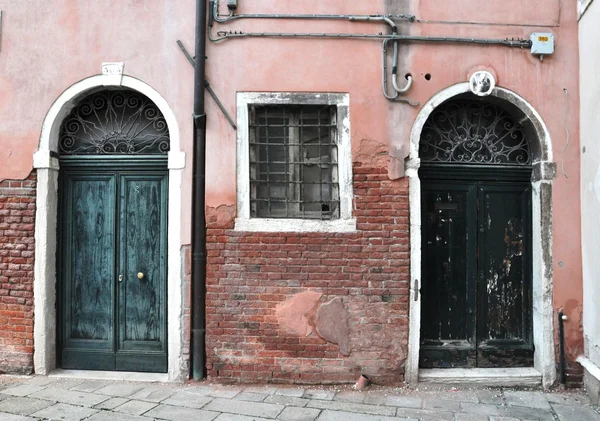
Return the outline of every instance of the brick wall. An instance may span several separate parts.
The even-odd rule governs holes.
[[[33,369],[33,296],[34,230],[36,175],[33,171],[26,180],[5,180],[0,182],[0,372],[23,374],[30,374]]]
[[[299,383],[345,383],[355,381],[360,373],[369,374],[376,383],[397,383],[403,381],[408,332],[409,256],[408,183],[406,178],[395,181],[389,180],[385,168],[373,168],[354,164],[354,200],[358,231],[354,233],[246,233],[233,231],[233,211],[230,218],[214,215],[208,219],[207,248],[208,252],[207,283],[207,365],[209,378],[221,381]],[[313,314],[307,314],[305,333],[292,332],[278,317],[278,310],[296,296],[308,291],[319,293],[318,307],[338,297],[342,299],[344,311],[340,318],[347,317],[348,356],[342,352],[342,346],[324,338],[320,333]]]

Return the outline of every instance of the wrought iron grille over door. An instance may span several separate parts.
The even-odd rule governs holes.
[[[522,128],[506,111],[494,105],[475,100],[464,99],[443,104],[431,116],[424,126],[420,148],[423,163],[420,171],[422,206],[422,298],[420,366],[425,368],[533,366],[531,303],[531,172],[529,147]]]
[[[529,145],[525,136],[523,127],[507,112],[496,105],[477,100],[463,99],[443,104],[431,114],[423,129],[420,144],[420,158],[422,162],[437,163],[508,165],[527,165],[531,164]]]
[[[167,124],[162,114],[156,105],[147,97],[129,90],[99,92],[88,97],[73,109],[62,125],[59,140],[59,151],[61,155],[115,155],[166,154],[169,149],[169,133]]]

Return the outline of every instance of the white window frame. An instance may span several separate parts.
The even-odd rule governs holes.
[[[237,217],[235,221],[235,230],[240,231],[263,232],[352,232],[356,231],[356,219],[352,217],[353,190],[352,185],[352,163],[349,110],[349,93],[311,93],[237,92]],[[337,129],[338,175],[340,207],[340,214],[339,219],[331,220],[325,220],[274,218],[250,218],[250,174],[249,141],[249,109],[250,105],[329,105],[336,106],[337,112]]]

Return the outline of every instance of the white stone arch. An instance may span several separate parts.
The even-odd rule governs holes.
[[[552,181],[556,174],[556,165],[552,161],[552,145],[548,129],[541,117],[529,102],[514,92],[502,87],[496,87],[490,95],[493,99],[510,108],[527,131],[530,142],[533,158],[532,191],[532,212],[533,240],[532,261],[533,269],[532,302],[533,306],[534,368],[542,375],[542,385],[546,388],[552,385],[556,378],[553,320],[552,223]],[[445,101],[470,92],[468,82],[453,85],[437,93],[422,107],[412,127],[410,138],[410,154],[406,164],[406,174],[409,178],[411,265],[411,284],[409,324],[409,342],[405,373],[406,383],[415,384],[419,381],[419,354],[420,340],[421,298],[419,288],[421,276],[421,185],[418,172],[420,166],[419,151],[419,143],[424,125],[433,111]],[[479,369],[478,377],[486,378],[486,369]]]
[[[166,376],[156,376],[157,380],[179,381],[184,379],[185,375],[182,371],[182,290],[180,238],[181,226],[181,192],[182,172],[185,165],[185,154],[181,150],[178,124],[175,115],[163,97],[149,85],[136,78],[124,75],[114,76],[101,74],[89,77],[78,82],[66,89],[51,106],[43,122],[38,150],[34,154],[34,167],[37,172],[37,185],[35,231],[34,300],[34,369],[37,374],[47,374],[56,368],[56,254],[58,183],[59,164],[58,157],[58,137],[62,121],[81,98],[93,92],[106,87],[124,87],[137,91],[152,100],[162,113],[168,126],[170,139],[170,150],[168,154],[169,186],[168,213],[168,267],[167,286],[168,372]]]

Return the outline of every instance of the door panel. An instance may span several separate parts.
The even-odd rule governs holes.
[[[421,327],[422,342],[420,359],[422,367],[459,367],[474,366],[476,357],[475,340],[475,314],[474,310],[475,294],[475,243],[476,229],[468,222],[475,217],[473,205],[476,199],[476,189],[474,184],[453,184],[439,182],[423,184],[422,195],[422,218],[423,242],[422,246],[423,292]]]
[[[131,369],[131,364],[137,361],[128,357],[129,351],[141,352],[144,356],[144,371],[160,371],[166,369],[166,246],[165,242],[166,222],[166,177],[160,173],[156,175],[122,175],[121,180],[121,244],[122,280],[120,284],[120,326],[118,366],[125,370]]]
[[[78,354],[75,350],[79,349],[87,355],[95,355],[94,369],[104,369],[112,364],[112,345],[114,333],[114,304],[113,297],[115,263],[114,258],[115,237],[114,233],[115,219],[114,199],[116,192],[116,178],[114,174],[97,175],[75,174],[66,177],[65,190],[66,216],[62,225],[62,241],[66,245],[62,268],[64,287],[61,301],[64,305],[63,354],[63,367],[74,368],[86,356]]]
[[[62,368],[85,369],[167,372],[166,324],[167,286],[166,253],[167,171],[140,170],[133,172],[109,170],[102,167],[88,168],[80,167],[61,171],[60,195],[61,199],[59,238],[59,320],[60,332],[59,341],[61,364]]]
[[[487,183],[479,183],[479,263],[479,309],[477,338],[479,351],[478,366],[485,367],[533,366],[533,351],[531,343],[530,314],[530,248],[529,241],[531,237],[529,218],[531,192],[530,183],[491,184]]]
[[[498,367],[533,366],[531,314],[531,188],[528,182],[499,182],[469,181],[462,172],[462,180],[437,180],[429,175],[422,179],[422,282],[420,367]]]

